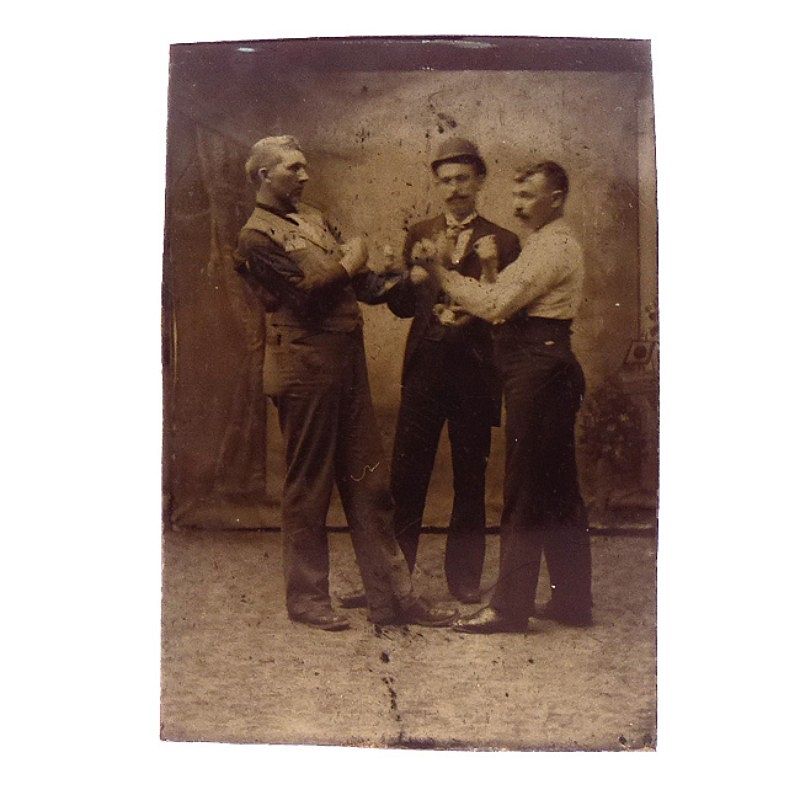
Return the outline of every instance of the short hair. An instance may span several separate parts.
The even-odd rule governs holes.
[[[299,141],[292,135],[281,135],[262,138],[253,145],[245,165],[245,170],[248,178],[251,182],[258,183],[258,171],[263,168],[270,169],[280,162],[282,153],[289,151],[300,150]]]
[[[534,164],[527,164],[517,169],[514,178],[516,182],[522,182],[527,180],[540,173],[545,175],[549,187],[554,191],[559,191],[563,193],[565,200],[569,191],[569,180],[566,172],[563,167],[553,161],[542,161]]]

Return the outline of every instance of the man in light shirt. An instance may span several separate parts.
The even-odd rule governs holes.
[[[547,560],[551,584],[551,602],[538,614],[566,624],[584,626],[591,623],[591,559],[585,507],[580,493],[575,456],[574,423],[585,389],[583,373],[570,347],[571,323],[580,306],[584,274],[583,251],[562,216],[569,187],[567,175],[561,166],[549,161],[522,168],[515,177],[514,212],[531,231],[519,257],[499,273],[493,282],[470,279],[447,268],[447,261],[433,241],[428,241],[426,261],[445,292],[468,313],[494,323],[495,358],[502,380],[507,413],[504,505],[501,523],[501,556],[498,582],[490,604],[474,615],[454,623],[454,630],[481,633],[525,631],[534,607],[542,550]],[[475,248],[489,270],[497,252],[491,239],[484,239]]]

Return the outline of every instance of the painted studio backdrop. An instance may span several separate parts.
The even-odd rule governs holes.
[[[264,316],[233,269],[231,256],[238,232],[254,205],[254,189],[245,179],[243,166],[251,143],[266,135],[291,134],[298,138],[309,162],[311,177],[303,199],[338,219],[346,233],[367,235],[373,269],[398,267],[406,225],[440,211],[429,167],[431,153],[442,139],[456,134],[476,141],[489,167],[478,210],[492,221],[524,235],[510,208],[514,167],[528,160],[553,159],[564,165],[572,182],[565,215],[585,248],[587,273],[584,305],[574,324],[573,345],[586,373],[588,389],[577,427],[582,484],[593,526],[604,530],[653,527],[657,485],[657,395],[656,221],[653,113],[649,50],[644,42],[486,38],[461,40],[334,40],[176,45],[171,54],[164,279],[165,519],[183,527],[279,527],[283,461],[279,428],[261,389]],[[399,401],[402,354],[410,321],[395,318],[386,306],[362,307],[373,397],[381,421],[388,463]],[[444,431],[424,518],[431,527],[447,525],[452,499],[449,450]],[[503,438],[495,428],[487,481],[487,523],[497,525],[502,501]],[[345,524],[336,500],[328,518],[332,527]]]

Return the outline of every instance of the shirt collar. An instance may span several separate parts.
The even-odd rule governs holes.
[[[285,218],[291,214],[297,212],[297,208],[287,202],[283,203],[268,203],[257,201],[255,206],[279,216]]]
[[[526,240],[536,239],[545,236],[570,234],[571,228],[562,215],[549,222],[536,231],[532,231],[526,236]]]
[[[478,213],[475,211],[462,220],[458,220],[450,213],[446,211],[444,215],[446,224],[448,228],[454,228],[465,229],[473,223],[478,218]]]
[[[546,231],[554,233],[563,233],[565,230],[570,228],[562,215],[549,222],[539,229],[537,233],[540,233]]]

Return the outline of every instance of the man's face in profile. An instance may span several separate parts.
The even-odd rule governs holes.
[[[300,201],[305,185],[309,178],[306,159],[300,150],[286,150],[281,153],[281,158],[266,174],[265,178],[269,183],[271,189],[276,197],[292,205],[296,205]]]
[[[477,195],[481,188],[484,180],[483,176],[478,174],[475,166],[470,163],[462,163],[452,162],[439,165],[436,170],[436,185],[446,209],[458,219],[464,218],[475,210]]]
[[[553,191],[544,173],[537,173],[532,176],[516,184],[513,189],[513,197],[514,215],[524,221],[527,226],[538,229],[548,222],[554,213],[563,201],[563,194],[559,191]]]

